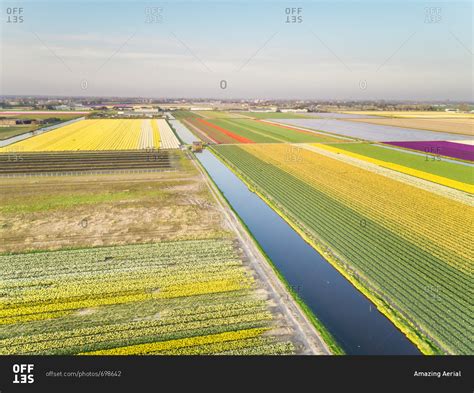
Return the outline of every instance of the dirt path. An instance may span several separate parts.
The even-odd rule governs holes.
[[[260,282],[268,293],[275,304],[278,305],[287,322],[289,322],[294,335],[301,344],[303,348],[302,353],[309,355],[326,355],[331,354],[329,349],[315,328],[303,312],[300,307],[294,300],[292,296],[284,285],[276,275],[272,268],[256,246],[254,241],[244,228],[235,214],[230,208],[213,182],[209,179],[207,175],[196,162],[192,160],[195,165],[201,173],[206,184],[211,192],[214,196],[220,209],[225,217],[231,229],[236,233],[239,240],[249,261],[251,267],[257,275]]]

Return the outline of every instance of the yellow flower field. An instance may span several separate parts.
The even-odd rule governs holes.
[[[73,151],[132,150],[151,147],[160,148],[160,142],[159,131],[155,126],[151,133],[149,127],[141,127],[147,121],[149,125],[150,120],[108,119],[92,120],[85,120],[71,124],[43,134],[29,138],[1,149],[0,152],[10,152],[15,151],[30,152],[53,151]],[[149,143],[145,144],[141,142],[145,140]]]
[[[210,239],[58,251],[0,256],[0,306],[0,355],[27,354],[142,354],[168,352],[175,353],[215,354],[230,351],[240,353],[288,354],[296,351],[288,337],[280,337],[268,331],[280,323],[280,317],[272,313],[268,303],[255,292],[259,285],[243,262],[232,240]]]
[[[376,159],[352,152],[346,151],[337,147],[336,145],[312,144],[316,147],[340,154],[342,154],[381,166],[390,169],[426,180],[449,187],[474,194],[474,186],[461,182],[419,170],[407,167],[397,164]]]
[[[280,145],[255,145],[245,145],[245,150],[314,186],[368,217],[393,230],[422,248],[440,253],[446,262],[467,273],[472,273],[472,267],[465,262],[473,257],[472,235],[466,229],[472,226],[473,208],[463,204],[365,170],[302,148],[296,147],[299,160],[286,160],[287,147]]]
[[[366,296],[374,302],[379,310],[385,315],[426,354],[439,353],[459,354],[470,353],[469,315],[471,279],[474,265],[472,256],[474,252],[471,230],[474,216],[473,204],[468,201],[455,200],[356,166],[316,151],[311,145],[257,144],[211,146],[213,150],[230,166],[252,191],[258,194],[310,244]]]
[[[174,349],[199,345],[206,344],[213,344],[222,342],[239,340],[256,337],[263,333],[266,329],[262,328],[254,328],[237,331],[233,331],[210,335],[184,338],[180,339],[142,344],[109,349],[89,352],[82,354],[93,355],[129,355],[146,354],[152,352]]]
[[[154,143],[155,143],[155,147],[157,147],[161,146],[161,136],[158,127],[157,123],[155,120],[151,120],[150,123],[152,128]]]

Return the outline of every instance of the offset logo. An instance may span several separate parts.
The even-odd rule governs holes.
[[[34,383],[34,377],[33,373],[34,365],[32,364],[14,364],[13,367],[13,383],[16,384],[30,384]]]
[[[24,10],[22,7],[8,7],[6,10],[7,18],[6,23],[22,23],[24,22],[24,18],[23,14]]]

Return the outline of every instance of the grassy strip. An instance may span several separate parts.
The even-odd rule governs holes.
[[[32,126],[16,126],[0,127],[0,140],[6,140],[13,137],[25,134],[45,128],[55,126],[84,116],[82,115],[73,115],[75,116],[63,117],[58,121],[52,123],[31,125]],[[14,116],[15,118],[19,117],[20,118],[23,116]],[[51,116],[46,116],[46,118]],[[53,131],[52,129],[48,131]]]
[[[405,173],[409,173],[410,168],[411,169],[440,177],[467,184],[474,184],[474,178],[473,167],[442,160],[428,155],[424,156],[418,150],[417,154],[412,154],[408,151],[404,152],[401,147],[399,151],[391,148],[386,148],[372,144],[362,143],[340,143],[329,147],[332,149],[337,149],[346,154],[354,154],[356,159],[360,157],[370,162],[370,158],[375,163],[382,166],[386,165],[390,169],[399,169]],[[318,145],[318,147],[326,148],[326,145],[322,146]]]
[[[271,259],[263,249],[246,224],[219,188],[211,176],[198,160],[196,161],[200,167],[207,175],[218,191],[220,195],[226,202],[253,241],[254,244],[267,261],[274,272],[283,284],[287,290],[292,296],[295,301],[301,308],[304,313],[319,333],[334,355],[343,355],[345,352],[329,331],[295,291],[286,279],[280,272],[274,264]],[[229,167],[224,159],[216,150],[211,147],[209,147],[218,159],[227,167]],[[236,173],[233,171],[250,189],[252,189],[249,184]],[[263,199],[268,203],[263,197],[259,195]]]
[[[250,190],[256,194],[263,200],[279,215],[309,244],[314,248],[353,285],[376,306],[379,311],[384,315],[409,339],[419,348],[422,353],[427,355],[438,354],[444,354],[444,351],[424,334],[399,311],[394,308],[370,289],[368,285],[349,273],[340,263],[333,252],[328,253],[322,242],[319,242],[308,235],[305,230],[289,219],[274,202],[271,201],[258,191],[251,181],[246,179],[243,174],[214,149],[212,149],[225,165],[232,170],[235,175],[244,182]]]
[[[159,189],[157,190],[136,190],[135,192],[123,191],[112,192],[108,191],[100,193],[80,195],[71,195],[45,196],[34,203],[6,204],[0,208],[0,213],[29,213],[41,211],[46,211],[71,208],[76,206],[91,205],[121,201],[134,201],[138,198],[165,198],[167,193]]]
[[[14,126],[4,127],[0,128],[0,140],[4,140],[12,137],[15,136],[23,134],[36,130],[39,127],[35,125],[33,126]]]

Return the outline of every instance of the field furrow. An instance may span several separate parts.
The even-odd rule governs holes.
[[[377,305],[391,316],[397,315],[395,322],[416,341],[415,331],[423,332],[425,344],[430,342],[448,353],[469,353],[472,349],[472,331],[467,312],[472,294],[472,234],[464,229],[472,224],[473,212],[468,206],[423,191],[306,150],[297,148],[288,160],[288,147],[280,145],[246,145],[245,147],[219,146],[214,148],[238,173],[262,195],[288,220],[305,233],[320,250],[348,276],[370,290],[371,295],[384,301]]]

